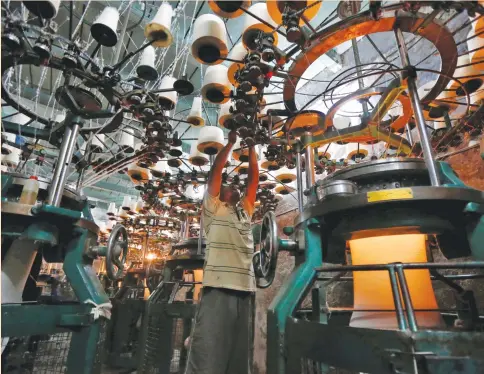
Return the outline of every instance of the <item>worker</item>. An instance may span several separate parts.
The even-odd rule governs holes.
[[[247,141],[249,148],[249,162],[247,188],[242,199],[237,188],[232,185],[222,185],[222,173],[237,136],[235,131],[231,131],[228,136],[228,143],[217,155],[209,175],[207,190],[204,195],[202,212],[203,218],[203,227],[206,233],[207,245],[202,294],[190,340],[187,368],[185,374],[252,374],[252,369],[254,297],[256,288],[252,260],[254,252],[254,243],[251,228],[251,218],[253,214],[259,177],[258,165],[253,141]]]

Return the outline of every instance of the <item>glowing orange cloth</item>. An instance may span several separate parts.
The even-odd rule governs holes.
[[[407,234],[403,235],[385,236],[351,240],[349,243],[353,265],[380,264],[399,262],[403,263],[420,262],[427,262],[425,235],[421,234]],[[353,273],[354,281],[354,308],[369,310],[388,310],[395,309],[388,271],[359,271]],[[404,270],[414,309],[438,309],[437,303],[428,270]],[[352,316],[349,326],[382,329],[398,329],[396,313],[392,311],[388,312],[356,311]],[[422,328],[436,328],[444,325],[439,311],[415,312],[418,325]]]

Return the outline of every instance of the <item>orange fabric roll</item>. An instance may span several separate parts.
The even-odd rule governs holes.
[[[426,237],[422,234],[407,234],[403,235],[385,236],[351,240],[349,243],[353,265],[383,264],[398,262],[404,263],[427,262],[426,245]],[[358,271],[353,273],[354,281],[354,309],[376,310],[395,309],[388,271]],[[414,309],[437,309],[438,307],[428,270],[404,270]],[[354,311],[349,326],[380,329],[397,329],[398,325],[395,312],[390,312]],[[445,325],[438,310],[427,312],[415,312],[417,323],[420,328],[437,328]]]

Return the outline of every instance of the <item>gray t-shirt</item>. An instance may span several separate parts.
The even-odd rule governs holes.
[[[204,197],[203,204],[203,224],[207,239],[206,261],[203,278],[203,285],[206,286],[254,292],[256,288],[252,260],[254,253],[254,242],[251,227],[251,218],[252,210],[244,198],[236,209],[220,201],[219,197],[213,197],[207,192]]]

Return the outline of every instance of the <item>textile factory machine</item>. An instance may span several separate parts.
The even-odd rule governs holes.
[[[261,172],[254,223],[259,223],[253,264],[259,288],[271,287],[278,271],[278,251],[288,251],[296,263],[267,310],[267,374],[330,373],[340,369],[360,373],[483,373],[483,315],[478,283],[484,276],[484,193],[464,184],[444,158],[480,147],[483,160],[484,90],[484,10],[482,1],[457,2],[305,1],[234,1],[122,2],[111,4],[48,1],[2,2],[2,370],[8,372],[101,373],[105,364],[115,370],[136,370],[140,373],[183,373],[187,357],[187,343],[201,288],[206,243],[201,232],[200,203],[213,157],[224,147],[224,131],[237,130],[238,138],[222,180],[244,189],[248,167],[248,146],[256,145]],[[76,297],[71,300],[39,299],[37,283],[41,261],[61,264]],[[107,228],[95,222],[85,191],[103,190],[101,181],[121,175],[125,182],[117,192],[124,200],[109,203]],[[279,202],[297,201],[298,217],[279,233],[275,212]],[[116,291],[109,296],[92,267],[99,258]],[[354,301],[343,307],[341,297],[331,297],[336,285],[343,285]],[[236,17],[243,17],[239,40],[233,40],[229,29]],[[191,107],[180,110],[176,105],[194,95]],[[188,139],[184,134],[198,128],[198,138]],[[215,126],[207,109],[219,111]],[[197,71],[201,81],[197,88],[191,79]]]

